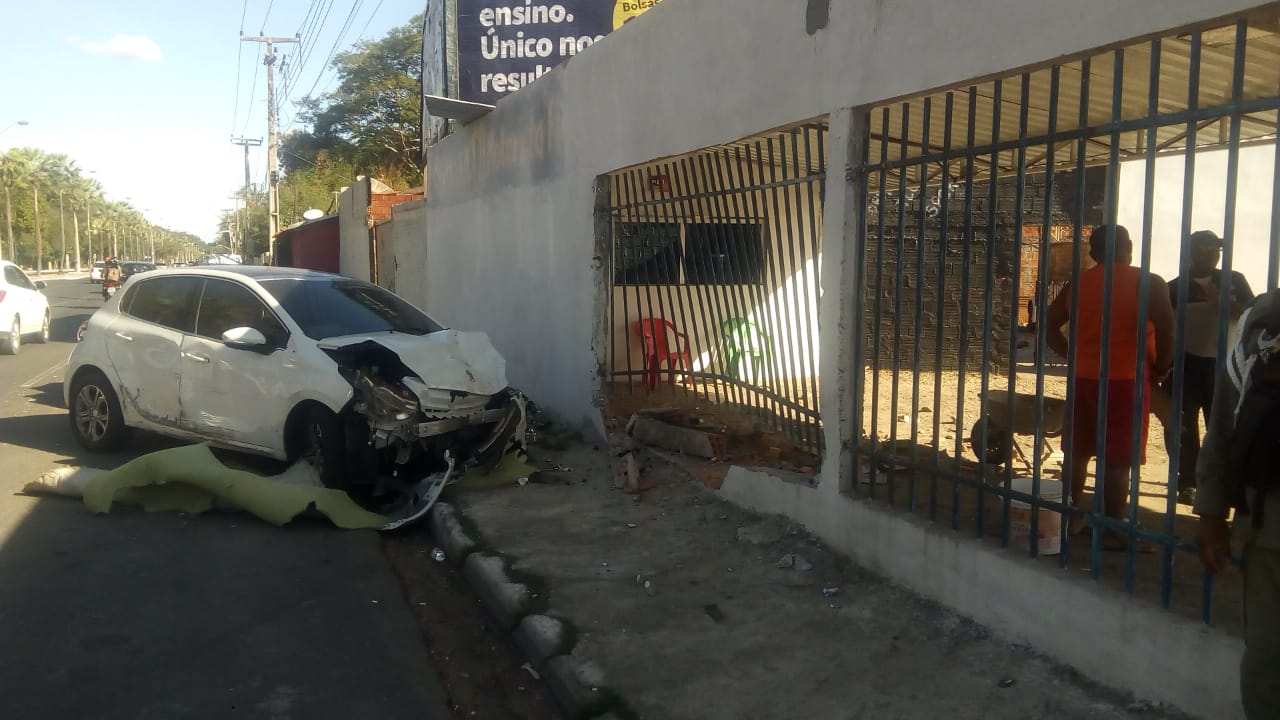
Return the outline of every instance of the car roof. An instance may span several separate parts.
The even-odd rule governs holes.
[[[174,268],[158,268],[147,275],[151,277],[190,275],[207,275],[240,276],[258,281],[277,279],[312,280],[352,280],[344,276],[318,271],[288,267],[226,264],[210,264],[208,265],[193,265]]]

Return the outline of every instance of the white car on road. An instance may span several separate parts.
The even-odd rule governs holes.
[[[40,343],[48,342],[51,317],[48,301],[42,291],[47,285],[42,281],[33,281],[14,263],[0,260],[0,352],[12,355],[19,353],[24,335]]]
[[[150,271],[133,277],[90,318],[84,337],[67,362],[64,391],[76,440],[90,450],[105,451],[123,444],[130,428],[141,428],[184,439],[210,442],[278,459],[306,458],[317,470],[323,482],[374,504],[379,492],[392,493],[390,485],[469,465],[493,466],[508,452],[525,449],[525,399],[506,385],[505,362],[483,334],[445,329],[417,308],[381,287],[342,276],[289,268],[223,265]]]

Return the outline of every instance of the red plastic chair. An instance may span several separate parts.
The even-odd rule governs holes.
[[[658,378],[662,362],[666,362],[669,374],[669,383],[675,385],[676,364],[678,363],[683,374],[685,384],[689,384],[692,363],[687,335],[678,331],[672,323],[662,318],[646,318],[633,323],[633,330],[643,338],[645,362],[645,374],[650,390],[657,390]],[[674,350],[668,340],[668,331],[675,337]]]

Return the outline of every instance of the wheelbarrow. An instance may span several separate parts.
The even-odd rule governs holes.
[[[1014,393],[1001,389],[991,389],[980,395],[983,405],[983,415],[972,427],[969,438],[971,448],[975,456],[985,463],[998,466],[1010,463],[1014,452],[1029,470],[1035,469],[1015,436],[1035,436],[1036,428],[1037,396],[1032,394]],[[1066,400],[1045,396],[1042,400],[1044,409],[1043,426],[1045,440],[1040,460],[1042,465],[1055,451],[1048,439],[1060,437],[1063,431],[1066,412]],[[984,436],[986,444],[985,455],[983,449]]]

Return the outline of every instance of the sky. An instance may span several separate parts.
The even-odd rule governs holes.
[[[107,199],[129,202],[155,224],[212,240],[220,212],[233,206],[232,196],[244,183],[244,149],[229,143],[232,135],[265,139],[267,128],[264,44],[240,42],[240,34],[290,37],[305,30],[304,44],[278,46],[292,77],[287,101],[277,74],[281,129],[291,127],[297,99],[333,88],[334,75],[323,66],[332,49],[345,50],[358,39],[375,39],[424,10],[427,0],[0,0],[0,79],[0,151],[25,145],[67,155],[102,183]],[[251,176],[256,184],[266,180],[266,145],[249,149]]]

